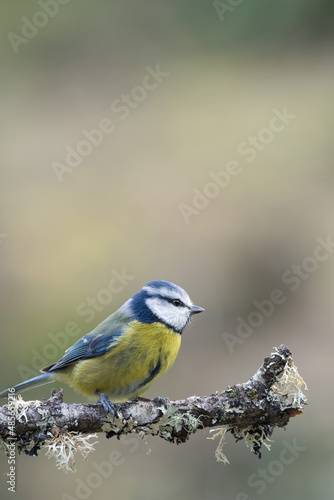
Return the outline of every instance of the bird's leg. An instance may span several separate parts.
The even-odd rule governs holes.
[[[96,401],[101,404],[102,404],[103,407],[108,415],[109,412],[114,418],[116,416],[116,412],[114,404],[110,401],[107,395],[103,393],[97,391],[96,393],[99,397],[100,398]]]

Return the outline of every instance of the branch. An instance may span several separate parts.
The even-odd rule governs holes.
[[[61,389],[56,393],[53,389],[49,400],[24,402],[21,398],[16,399],[0,409],[0,438],[8,445],[15,443],[19,450],[31,455],[36,455],[42,444],[54,448],[57,440],[68,446],[72,438],[72,446],[78,446],[78,440],[85,440],[85,445],[89,447],[88,439],[93,436],[77,437],[91,433],[104,432],[107,438],[133,433],[158,436],[170,442],[183,443],[199,429],[224,426],[238,439],[245,438],[252,441],[252,450],[259,455],[261,446],[266,438],[270,437],[275,427],[283,427],[287,425],[290,418],[300,414],[306,401],[302,388],[307,385],[299,375],[293,361],[290,350],[283,344],[271,354],[248,382],[230,387],[224,392],[201,397],[193,396],[183,400],[170,401],[162,398],[151,400],[140,399],[116,405],[116,417],[107,416],[101,404],[63,404],[63,393]],[[220,453],[219,460],[225,457]]]

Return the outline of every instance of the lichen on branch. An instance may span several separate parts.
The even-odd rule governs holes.
[[[207,396],[193,396],[183,400],[170,401],[163,398],[148,400],[140,398],[136,400],[116,405],[116,416],[107,415],[101,404],[67,404],[63,402],[63,391],[52,391],[50,399],[46,401],[25,401],[19,396],[10,404],[0,408],[0,436],[3,450],[8,450],[8,443],[15,443],[19,451],[23,451],[29,455],[37,455],[41,447],[46,447],[49,458],[54,450],[59,467],[73,471],[75,467],[74,453],[76,449],[85,457],[93,448],[89,441],[97,433],[103,433],[109,438],[135,433],[141,437],[149,435],[158,436],[172,443],[184,443],[199,429],[216,428],[215,435],[221,437],[216,453],[217,460],[228,461],[222,451],[222,445],[226,432],[230,432],[236,440],[245,439],[255,454],[261,456],[262,445],[269,447],[268,441],[276,427],[285,427],[291,417],[301,414],[306,401],[303,391],[308,389],[298,372],[289,349],[283,344],[272,352],[248,382],[230,387],[225,391]],[[8,425],[13,410],[13,404],[15,409],[15,427]]]

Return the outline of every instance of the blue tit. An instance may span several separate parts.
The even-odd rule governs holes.
[[[137,293],[93,330],[84,336],[68,349],[59,361],[42,369],[42,374],[15,386],[18,391],[23,391],[31,387],[37,387],[53,381],[65,382],[76,390],[90,397],[95,395],[99,396],[98,402],[102,404],[107,412],[114,413],[113,402],[132,400],[141,395],[163,374],[173,365],[180,348],[182,332],[189,323],[192,315],[202,312],[203,308],[193,304],[185,290],[168,281],[156,280],[149,282]],[[4,397],[8,394],[8,390],[1,392],[0,397]]]

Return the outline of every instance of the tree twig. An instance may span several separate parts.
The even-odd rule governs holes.
[[[156,435],[170,442],[183,443],[199,429],[225,426],[237,439],[244,438],[253,439],[253,451],[258,454],[265,438],[271,435],[275,427],[285,427],[291,417],[301,414],[306,399],[302,391],[304,381],[299,375],[293,361],[290,349],[282,345],[271,354],[248,382],[231,387],[223,392],[201,397],[193,396],[183,400],[170,401],[160,398],[149,400],[142,399],[115,405],[117,413],[115,418],[107,416],[101,404],[67,404],[63,402],[63,391],[52,391],[50,399],[46,401],[24,401],[19,397],[0,409],[0,438],[7,444],[15,443],[19,450],[34,456],[42,445],[56,439],[65,434],[72,435],[104,432],[107,438],[133,433],[143,435]],[[13,408],[15,408],[15,426],[14,424]]]

